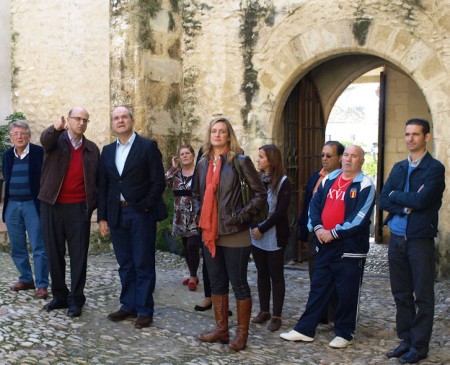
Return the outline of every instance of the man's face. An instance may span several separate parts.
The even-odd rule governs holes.
[[[430,140],[431,137],[430,132],[424,135],[423,131],[423,127],[420,125],[416,125],[412,124],[406,126],[405,134],[405,138],[406,146],[411,153],[421,153],[425,152],[426,147],[426,143]]]
[[[134,119],[132,119],[129,113],[127,108],[123,107],[118,107],[113,110],[112,115],[112,128],[114,132],[118,135],[131,135],[134,125]]]
[[[324,145],[326,146],[323,146],[321,155],[322,165],[323,169],[328,173],[329,173],[339,168],[341,163],[342,158],[343,157],[338,155],[336,146]]]
[[[83,109],[79,108],[73,108],[70,117],[69,115],[67,120],[69,132],[73,138],[79,137],[83,135],[87,128],[87,124],[89,123],[89,115],[87,111]]]
[[[359,146],[355,146],[351,145],[346,148],[343,155],[342,160],[342,170],[348,174],[355,175],[361,171],[364,160],[364,152]]]
[[[17,127],[13,127],[10,132],[10,137],[11,141],[16,149],[24,149],[28,144],[30,140],[31,135],[29,131],[28,133],[25,128]]]

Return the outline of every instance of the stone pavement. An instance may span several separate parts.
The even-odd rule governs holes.
[[[120,287],[114,255],[110,253],[90,256],[88,269],[87,300],[81,317],[73,319],[67,318],[65,309],[48,313],[41,310],[44,302],[34,299],[32,291],[16,293],[9,290],[9,286],[16,281],[17,275],[8,254],[0,251],[0,364],[397,364],[395,359],[388,360],[384,355],[387,350],[397,345],[394,321],[395,308],[389,287],[386,264],[386,246],[372,245],[370,258],[367,263],[361,300],[361,314],[356,336],[352,344],[345,350],[332,349],[327,345],[334,336],[329,326],[319,326],[314,342],[306,344],[287,342],[278,337],[280,332],[270,333],[264,325],[251,325],[247,349],[235,354],[226,345],[202,343],[196,340],[195,335],[213,327],[213,312],[195,313],[192,308],[202,299],[202,286],[195,292],[190,292],[181,283],[187,272],[183,259],[168,253],[157,252],[157,285],[155,293],[156,306],[153,326],[142,330],[134,329],[132,320],[114,324],[106,319],[108,313],[118,309],[119,303],[118,298]],[[450,364],[449,328],[450,280],[446,279],[436,283],[436,317],[429,358],[420,364]],[[309,280],[305,264],[285,269],[287,287],[282,332],[291,329],[304,309],[308,293]],[[254,302],[253,315],[258,313],[255,266],[250,262],[249,277]],[[231,333],[236,329],[236,310],[234,300],[230,298],[233,315],[230,319]]]

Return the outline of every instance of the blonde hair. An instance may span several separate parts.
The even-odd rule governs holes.
[[[243,150],[240,146],[237,140],[236,135],[230,122],[228,118],[222,116],[218,116],[213,118],[210,122],[205,138],[205,142],[203,146],[203,152],[202,159],[208,159],[213,149],[211,142],[211,132],[212,128],[216,123],[221,122],[225,123],[227,128],[228,136],[230,137],[230,141],[228,143],[228,147],[229,151],[227,154],[227,160],[230,164],[237,154],[243,154]]]

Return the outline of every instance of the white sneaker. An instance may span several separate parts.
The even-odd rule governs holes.
[[[345,348],[350,345],[352,341],[350,341],[338,336],[336,336],[329,344],[330,347],[335,348]]]
[[[311,342],[315,339],[314,338],[304,335],[294,330],[290,330],[292,331],[285,333],[281,333],[280,336],[282,338],[289,341],[296,341]]]

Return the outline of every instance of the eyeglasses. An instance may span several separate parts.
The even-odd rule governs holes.
[[[11,133],[10,136],[15,138],[18,137],[25,137],[30,135],[30,133],[28,132],[14,132],[16,133]]]
[[[78,117],[73,117],[69,116],[68,118],[72,118],[70,119],[76,120],[77,123],[81,123],[81,121],[84,125],[85,124],[89,123],[89,119]]]
[[[333,155],[321,153],[320,157],[321,155],[321,158],[327,157],[325,158],[331,158],[337,155]]]

